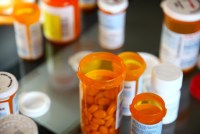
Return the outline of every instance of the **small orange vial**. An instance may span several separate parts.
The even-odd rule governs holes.
[[[42,5],[43,14],[44,20],[43,27],[44,25],[44,34],[45,36],[48,40],[58,44],[62,44],[67,43],[73,41],[79,37],[80,33],[80,13],[78,4],[78,0],[43,0]]]
[[[125,79],[123,92],[124,92],[122,107],[123,110],[122,111],[123,115],[127,116],[131,116],[131,111],[130,113],[129,107],[132,101],[136,94],[141,93],[142,91],[142,75],[145,70],[146,66],[145,62],[141,56],[137,53],[133,52],[124,52],[120,54],[119,55],[119,56],[124,62],[126,66],[126,77]]]
[[[87,11],[94,9],[97,7],[97,0],[79,0],[79,4],[81,9]]]
[[[19,3],[21,4],[17,4],[14,8],[13,17],[14,15],[14,26],[15,30],[16,42],[17,46],[18,54],[21,58],[28,60],[32,60],[37,59],[41,57],[43,53],[42,39],[42,35],[41,26],[39,21],[40,15],[40,11],[37,5],[38,4],[32,3]]]
[[[78,76],[80,80],[80,98],[81,120],[81,126],[83,134],[92,134],[96,133],[109,134],[119,134],[119,126],[121,117],[120,112],[120,108],[122,101],[122,95],[123,81],[125,77],[125,66],[122,60],[118,56],[111,53],[105,52],[96,52],[88,55],[83,58],[80,62],[78,70]]]
[[[162,130],[162,120],[166,113],[165,103],[164,102],[162,98],[155,94],[151,93],[142,93],[137,95],[136,95],[132,102],[132,103],[130,106],[130,110],[132,115],[131,122],[131,134],[142,134],[146,133],[151,134],[161,134]]]
[[[193,69],[196,63],[198,54],[199,53],[200,37],[200,4],[199,0],[166,0],[161,3],[162,8],[164,12],[164,20],[162,33],[160,50],[159,54],[162,62],[170,62],[176,65],[181,68],[184,72],[188,72]]]

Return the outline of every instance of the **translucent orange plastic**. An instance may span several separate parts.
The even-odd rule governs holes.
[[[125,80],[128,81],[134,81],[138,80],[138,79],[142,74],[144,71],[146,67],[146,64],[142,57],[137,53],[133,52],[122,52],[124,53],[120,53],[119,56],[124,62],[126,66],[126,76]]]
[[[91,11],[97,8],[97,4],[88,4],[80,3],[79,5],[82,10],[85,11]]]
[[[74,35],[75,35],[73,40],[77,39],[79,37],[80,33],[80,11],[79,7],[78,0],[42,0],[48,5],[54,7],[63,7],[69,5],[73,5],[75,13],[74,11],[74,24],[75,22],[74,31]],[[62,41],[60,42],[52,40],[50,41],[54,42],[58,44],[62,44],[67,42],[62,42]]]
[[[144,124],[151,125],[159,123],[164,117],[166,113],[165,103],[164,103],[163,99],[159,96],[155,94],[151,93],[142,93],[137,95],[136,95],[132,102],[131,106],[130,104],[130,109],[132,116],[132,118],[136,119],[139,122]]]
[[[164,22],[165,24],[171,31],[182,34],[190,34],[195,33],[199,31],[200,31],[200,19],[199,21],[189,22],[180,21],[172,18],[169,16],[165,14],[164,17]],[[185,73],[187,73],[191,71],[191,69],[192,71],[194,67],[189,68],[182,71]]]
[[[77,74],[80,80],[80,87],[81,119],[81,127],[84,134],[102,133],[109,134],[118,134],[120,129],[115,129],[116,117],[117,101],[119,92],[122,90],[123,85],[123,81],[125,77],[125,66],[122,60],[117,56],[113,54],[105,52],[98,52],[87,55],[80,62],[78,72]]]
[[[14,6],[13,16],[15,20],[21,23],[26,25],[30,25],[39,21],[40,15],[40,11],[38,6],[36,5],[38,4],[32,3],[21,3]]]

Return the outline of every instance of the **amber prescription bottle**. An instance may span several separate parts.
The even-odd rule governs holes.
[[[87,11],[94,9],[97,7],[97,0],[79,0],[79,5],[82,10]]]
[[[122,111],[123,115],[127,116],[131,116],[131,111],[130,113],[129,107],[132,101],[136,94],[141,93],[142,91],[142,77],[141,77],[145,70],[146,66],[145,62],[141,56],[137,53],[133,52],[123,52],[119,54],[119,56],[124,62],[126,66],[126,77],[124,83],[123,96]]]
[[[161,41],[160,51],[159,53],[161,61],[164,62],[166,61],[174,64],[181,68],[184,72],[189,72],[194,67],[196,63],[199,50],[200,38],[200,2],[197,0],[166,0],[161,3],[162,8],[164,12],[164,18],[162,34]]]
[[[17,95],[16,93],[18,89],[18,83],[16,79],[12,74],[5,72],[0,72],[0,118],[1,118],[7,115],[14,114],[18,113],[18,108]]]
[[[92,134],[96,132],[113,134],[111,133],[119,133],[119,125],[121,117],[120,113],[120,108],[122,101],[122,95],[123,81],[125,77],[125,66],[122,60],[118,56],[111,53],[105,52],[94,52],[84,57],[80,62],[78,70],[78,76],[80,80],[80,93],[81,115],[81,126],[83,134]]]
[[[131,134],[142,134],[146,133],[151,134],[155,133],[156,134],[161,134],[162,128],[162,120],[166,113],[165,103],[161,97],[155,94],[146,92],[148,93],[143,93],[136,95],[132,102],[132,103],[130,106],[130,110],[132,115],[131,122]]]
[[[103,48],[112,50],[113,49],[117,49],[123,46],[124,42],[125,33],[124,32],[125,26],[125,22],[126,10],[128,6],[128,0],[98,0],[98,4],[99,10],[98,14],[99,18],[99,40],[100,44]]]
[[[175,121],[178,115],[179,104],[181,93],[180,91],[182,86],[183,73],[181,69],[178,67],[170,63],[162,63],[162,64],[155,66],[152,71],[152,78],[151,80],[152,90],[151,92],[155,93],[162,97],[165,102],[167,110],[166,116],[165,116],[163,120],[163,124],[167,124],[171,123]]]
[[[80,33],[80,13],[79,9],[78,0],[43,0],[42,2],[42,6],[44,21],[43,25],[44,27],[44,34],[45,36],[48,40],[58,44],[62,44],[70,42],[78,38]]]
[[[36,3],[20,3],[14,7],[14,14],[13,12],[14,20],[14,26],[15,30],[16,42],[17,46],[18,54],[21,58],[28,60],[32,60],[37,59],[41,57],[43,53],[42,39],[42,35],[41,26],[39,21],[40,15],[40,11]]]

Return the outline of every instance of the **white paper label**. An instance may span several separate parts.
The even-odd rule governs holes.
[[[17,95],[15,95],[13,99],[13,103],[12,101],[13,107],[13,114],[15,114],[19,113],[18,106]]]
[[[43,50],[42,43],[42,34],[40,24],[38,21],[37,23],[33,24],[29,27],[25,25],[18,22],[16,22],[14,23],[15,29],[15,33],[18,53],[20,57],[23,57],[29,59],[33,59],[37,58],[42,55]],[[29,38],[28,39],[28,34],[31,37]]]
[[[149,125],[143,124],[139,122],[133,118],[131,120],[131,134],[161,134],[162,130],[162,122],[156,123],[158,124]]]
[[[10,114],[10,112],[9,103],[7,102],[3,102],[5,103],[0,103],[0,118],[4,117],[5,116]]]
[[[116,120],[115,129],[118,129],[119,128],[122,117],[122,106],[123,94],[123,90],[121,90],[118,95],[117,99],[117,103],[116,116]]]
[[[31,46],[32,58],[36,58],[42,55],[43,51],[42,38],[42,33],[40,23],[38,22],[39,23],[32,24],[30,27],[30,38]]]
[[[130,116],[131,114],[130,110],[129,109],[130,105],[132,102],[132,101],[136,94],[136,81],[130,81],[132,82],[126,81],[124,82],[123,97],[123,102],[122,109],[123,115]]]
[[[30,51],[29,47],[28,43],[29,45],[28,38],[28,32],[25,25],[22,24],[15,21],[14,23],[15,33],[17,47],[18,53],[20,57],[30,58]]]
[[[100,33],[99,38],[101,45],[105,48],[111,49],[115,49],[121,47],[123,45],[124,41],[124,35],[125,17],[125,12],[114,15],[106,14],[100,11],[99,12],[99,19],[100,23],[99,27]]]
[[[164,25],[163,24],[163,28],[161,42],[160,57],[163,62],[170,62],[176,65],[182,69],[187,69],[193,67],[196,63],[199,50],[200,40],[200,32],[198,32],[191,34],[179,34],[174,32],[170,30]]]

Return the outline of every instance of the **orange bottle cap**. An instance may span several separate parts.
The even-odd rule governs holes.
[[[13,15],[15,20],[20,23],[29,25],[34,23],[38,21],[39,21],[40,15],[40,11],[38,6],[36,5],[38,4],[32,3],[23,3],[21,4],[17,4],[14,8],[14,10]]]
[[[132,102],[132,104],[130,106],[130,110],[132,114],[132,117],[136,119],[138,121],[144,124],[149,124],[149,125],[158,123],[158,122],[162,121],[163,117],[165,116],[166,112],[165,104],[162,98],[159,96],[155,94],[151,93],[143,93],[136,95]]]

